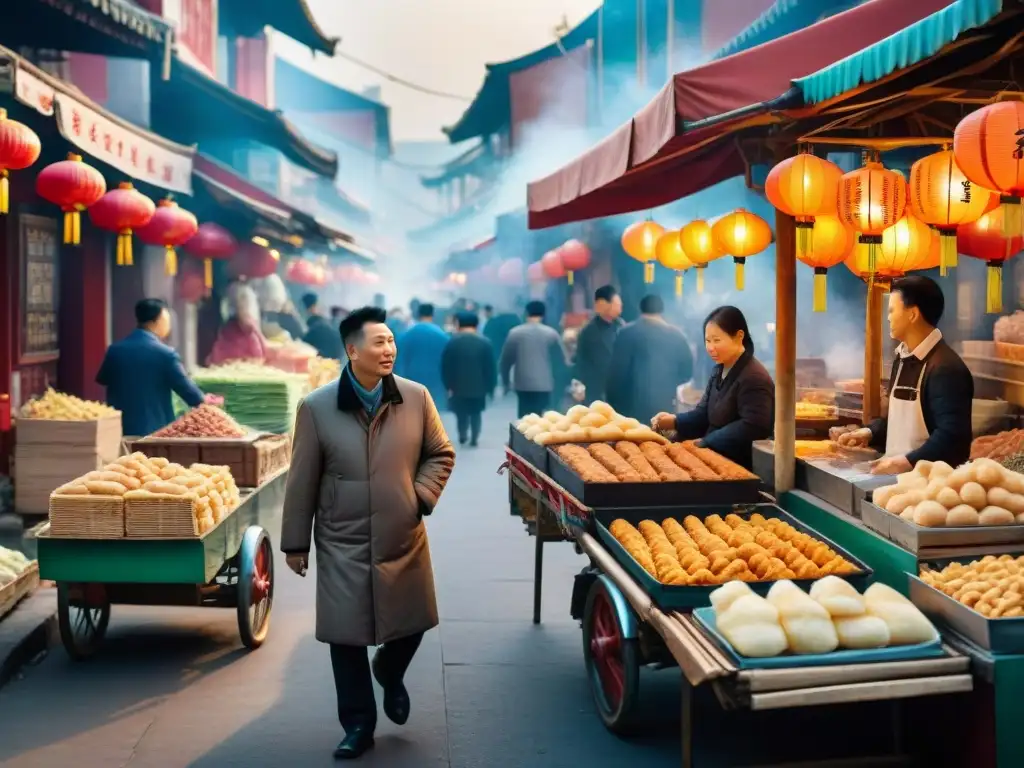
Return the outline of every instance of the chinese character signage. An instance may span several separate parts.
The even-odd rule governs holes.
[[[23,214],[19,218],[20,227],[21,273],[21,358],[57,355],[59,348],[58,326],[59,288],[59,245],[56,219]]]

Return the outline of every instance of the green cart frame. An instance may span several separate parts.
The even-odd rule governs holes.
[[[81,661],[94,655],[103,642],[113,604],[236,608],[241,641],[249,650],[260,647],[268,635],[274,588],[273,551],[269,535],[261,523],[273,510],[267,489],[284,481],[281,476],[245,496],[237,509],[203,537],[192,539],[79,539],[50,537],[46,531],[38,537],[39,578],[56,582],[58,593],[58,622],[62,643],[70,656]]]

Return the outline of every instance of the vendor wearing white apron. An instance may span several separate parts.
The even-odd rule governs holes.
[[[944,461],[954,467],[968,461],[972,436],[971,410],[973,397],[973,377],[961,359],[943,339],[937,326],[944,310],[944,299],[938,284],[926,277],[915,275],[894,280],[890,294],[888,313],[891,336],[900,342],[891,368],[888,414],[865,427],[840,437],[840,444],[848,447],[871,446],[884,451],[884,456],[872,466],[872,473],[894,475],[911,470],[919,460]]]

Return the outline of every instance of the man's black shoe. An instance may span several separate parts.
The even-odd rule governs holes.
[[[473,448],[477,448],[478,446],[478,440],[475,439],[470,442],[470,446]]]
[[[352,729],[338,745],[333,754],[334,758],[338,760],[353,760],[358,758],[374,746],[374,738],[372,729],[364,727],[358,727]]]
[[[380,659],[380,649],[375,654],[372,661],[372,669],[374,677],[384,690],[384,696],[383,709],[388,718],[393,722],[399,725],[403,725],[407,722],[410,712],[410,702],[408,693],[402,681],[392,681],[385,678]]]

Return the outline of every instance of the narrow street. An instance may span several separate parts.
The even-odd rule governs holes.
[[[426,637],[407,678],[414,710],[406,727],[393,726],[381,713],[376,747],[360,764],[392,768],[450,766],[461,768],[558,768],[583,765],[678,766],[678,671],[643,672],[644,706],[649,708],[649,734],[636,743],[623,742],[607,733],[594,713],[582,661],[580,629],[567,613],[573,576],[585,563],[568,545],[549,545],[545,554],[544,622],[536,627],[531,624],[533,545],[517,518],[508,517],[506,480],[496,474],[512,405],[508,400],[485,414],[485,435],[479,448],[460,451],[454,476],[429,526],[442,623]],[[313,573],[304,581],[290,573],[279,555],[272,630],[265,646],[252,654],[241,649],[233,611],[115,607],[103,653],[88,663],[72,663],[59,646],[0,692],[0,765],[21,768],[75,765],[79,768],[209,766],[327,766],[340,735],[328,653],[313,637],[314,602]]]

